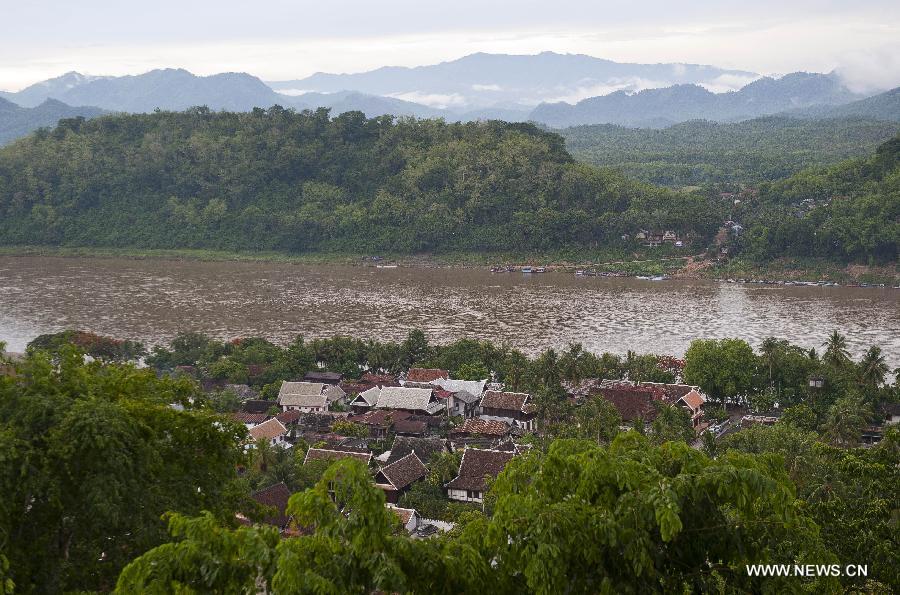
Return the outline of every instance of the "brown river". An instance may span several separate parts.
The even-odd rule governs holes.
[[[844,333],[855,358],[873,343],[881,346],[892,368],[900,364],[900,293],[899,289],[752,285],[690,280],[651,281],[619,278],[577,277],[570,273],[521,274],[515,273],[493,274],[483,269],[441,268],[388,268],[270,263],[0,256],[0,337],[10,351],[20,351],[38,334],[73,328],[154,344],[166,342],[180,331],[195,330],[223,339],[241,336],[262,336],[284,344],[299,334],[309,337],[342,335],[399,341],[412,328],[421,328],[437,344],[468,336],[506,343],[532,354],[548,347],[559,348],[576,341],[590,351],[624,353],[628,350],[682,355],[693,338],[743,337],[756,347],[767,336],[777,336],[817,350],[833,328]]]

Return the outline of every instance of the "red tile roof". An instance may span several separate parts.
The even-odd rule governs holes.
[[[445,379],[449,378],[449,373],[447,370],[435,369],[411,368],[406,375],[406,380],[410,382],[428,383],[441,378]]]
[[[269,416],[264,413],[256,413],[236,412],[230,414],[230,417],[237,422],[247,424],[254,424],[254,425],[263,423]]]
[[[372,456],[372,452],[365,452],[354,450],[339,450],[338,447],[331,449],[310,448],[307,452],[304,460],[304,464],[310,461],[319,460],[338,460],[347,458],[351,458],[359,460],[367,464],[371,461]]]
[[[509,427],[504,421],[478,419],[477,417],[464,420],[463,424],[451,430],[450,435],[471,434],[497,436],[506,436],[509,432]]]
[[[269,487],[251,494],[251,497],[260,504],[266,506],[273,507],[276,511],[275,515],[264,520],[265,523],[280,527],[284,527],[289,521],[289,517],[286,512],[288,501],[291,495],[289,488],[283,483],[278,483]]]
[[[651,421],[656,418],[657,410],[653,405],[654,401],[666,402],[668,398],[665,392],[661,389],[649,386],[618,386],[614,388],[604,388],[600,390],[600,395],[615,406],[624,421],[629,422],[641,418],[645,421]]]
[[[489,390],[484,393],[480,405],[484,408],[497,409],[513,411],[525,411],[525,407],[530,395],[523,393],[493,391]]]

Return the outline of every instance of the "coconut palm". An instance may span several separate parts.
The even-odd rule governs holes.
[[[874,387],[880,386],[884,382],[889,369],[882,352],[881,348],[877,346],[871,346],[859,363],[859,379],[862,384]]]
[[[847,346],[846,337],[842,335],[835,329],[831,334],[826,342],[822,346],[826,348],[823,358],[823,361],[831,365],[838,366],[842,366],[850,361],[850,355]]]
[[[836,401],[829,410],[823,429],[827,438],[834,444],[838,446],[851,446],[857,444],[863,430],[870,420],[872,415],[871,411],[861,398],[845,397]]]

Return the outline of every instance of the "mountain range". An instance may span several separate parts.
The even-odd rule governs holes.
[[[498,119],[510,121],[534,121],[554,128],[605,123],[636,127],[660,127],[695,119],[725,122],[783,113],[803,118],[857,116],[900,121],[900,98],[895,91],[867,98],[848,90],[836,74],[794,73],[778,78],[760,77],[756,73],[692,64],[626,64],[586,56],[546,52],[535,55],[475,54],[452,61],[417,68],[387,67],[357,74],[318,73],[304,79],[267,83],[247,73],[224,73],[201,77],[182,69],[161,69],[130,76],[90,76],[73,72],[35,84],[17,92],[0,92],[0,97],[24,108],[38,109],[47,99],[55,101],[32,115],[8,110],[0,113],[0,129],[7,131],[4,143],[39,126],[52,125],[46,118],[55,113],[90,116],[105,112],[150,112],[156,109],[179,110],[203,104],[214,110],[243,111],[277,104],[296,109],[330,108],[333,114],[357,110],[371,117],[385,114],[419,117],[442,117],[451,121]],[[94,111],[70,106],[93,106]]]
[[[634,91],[652,87],[665,87],[677,84],[703,84],[717,90],[737,88],[759,77],[755,72],[723,69],[714,66],[676,63],[660,64],[621,63],[579,54],[563,54],[544,52],[536,55],[516,55],[477,53],[454,60],[433,65],[414,67],[385,67],[357,74],[338,74],[320,73],[298,80],[270,82],[270,86],[277,91],[297,94],[311,91],[328,93],[345,90],[353,90],[369,94],[394,97],[458,112],[487,108],[499,108],[526,111],[540,103],[567,100],[571,101],[619,90]]]
[[[78,117],[91,118],[104,114],[104,110],[93,107],[73,107],[52,99],[47,99],[35,107],[30,108],[17,105],[0,97],[0,146],[28,134],[38,128],[55,126],[60,119]]]

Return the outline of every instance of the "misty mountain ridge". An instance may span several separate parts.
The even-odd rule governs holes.
[[[540,103],[567,100],[573,102],[583,98],[621,90],[637,91],[646,88],[691,83],[707,85],[711,88],[721,90],[738,87],[759,77],[757,73],[719,68],[715,66],[677,63],[659,64],[621,63],[580,54],[565,54],[544,52],[534,55],[519,55],[476,53],[438,64],[414,67],[389,66],[354,74],[317,73],[302,79],[267,83],[276,91],[334,92],[352,90],[368,94],[388,96],[459,112],[511,104],[518,104],[530,109]]]
[[[614,124],[639,127],[661,127],[684,121],[699,119],[714,121],[737,121],[814,106],[835,106],[848,103],[865,97],[848,90],[836,75],[798,72],[786,75],[780,78],[764,77],[747,84],[739,90],[723,93],[713,93],[699,85],[691,84],[644,90],[634,93],[622,91],[583,100],[573,105],[563,102],[541,104],[531,112],[530,119],[556,128],[594,124]]]

